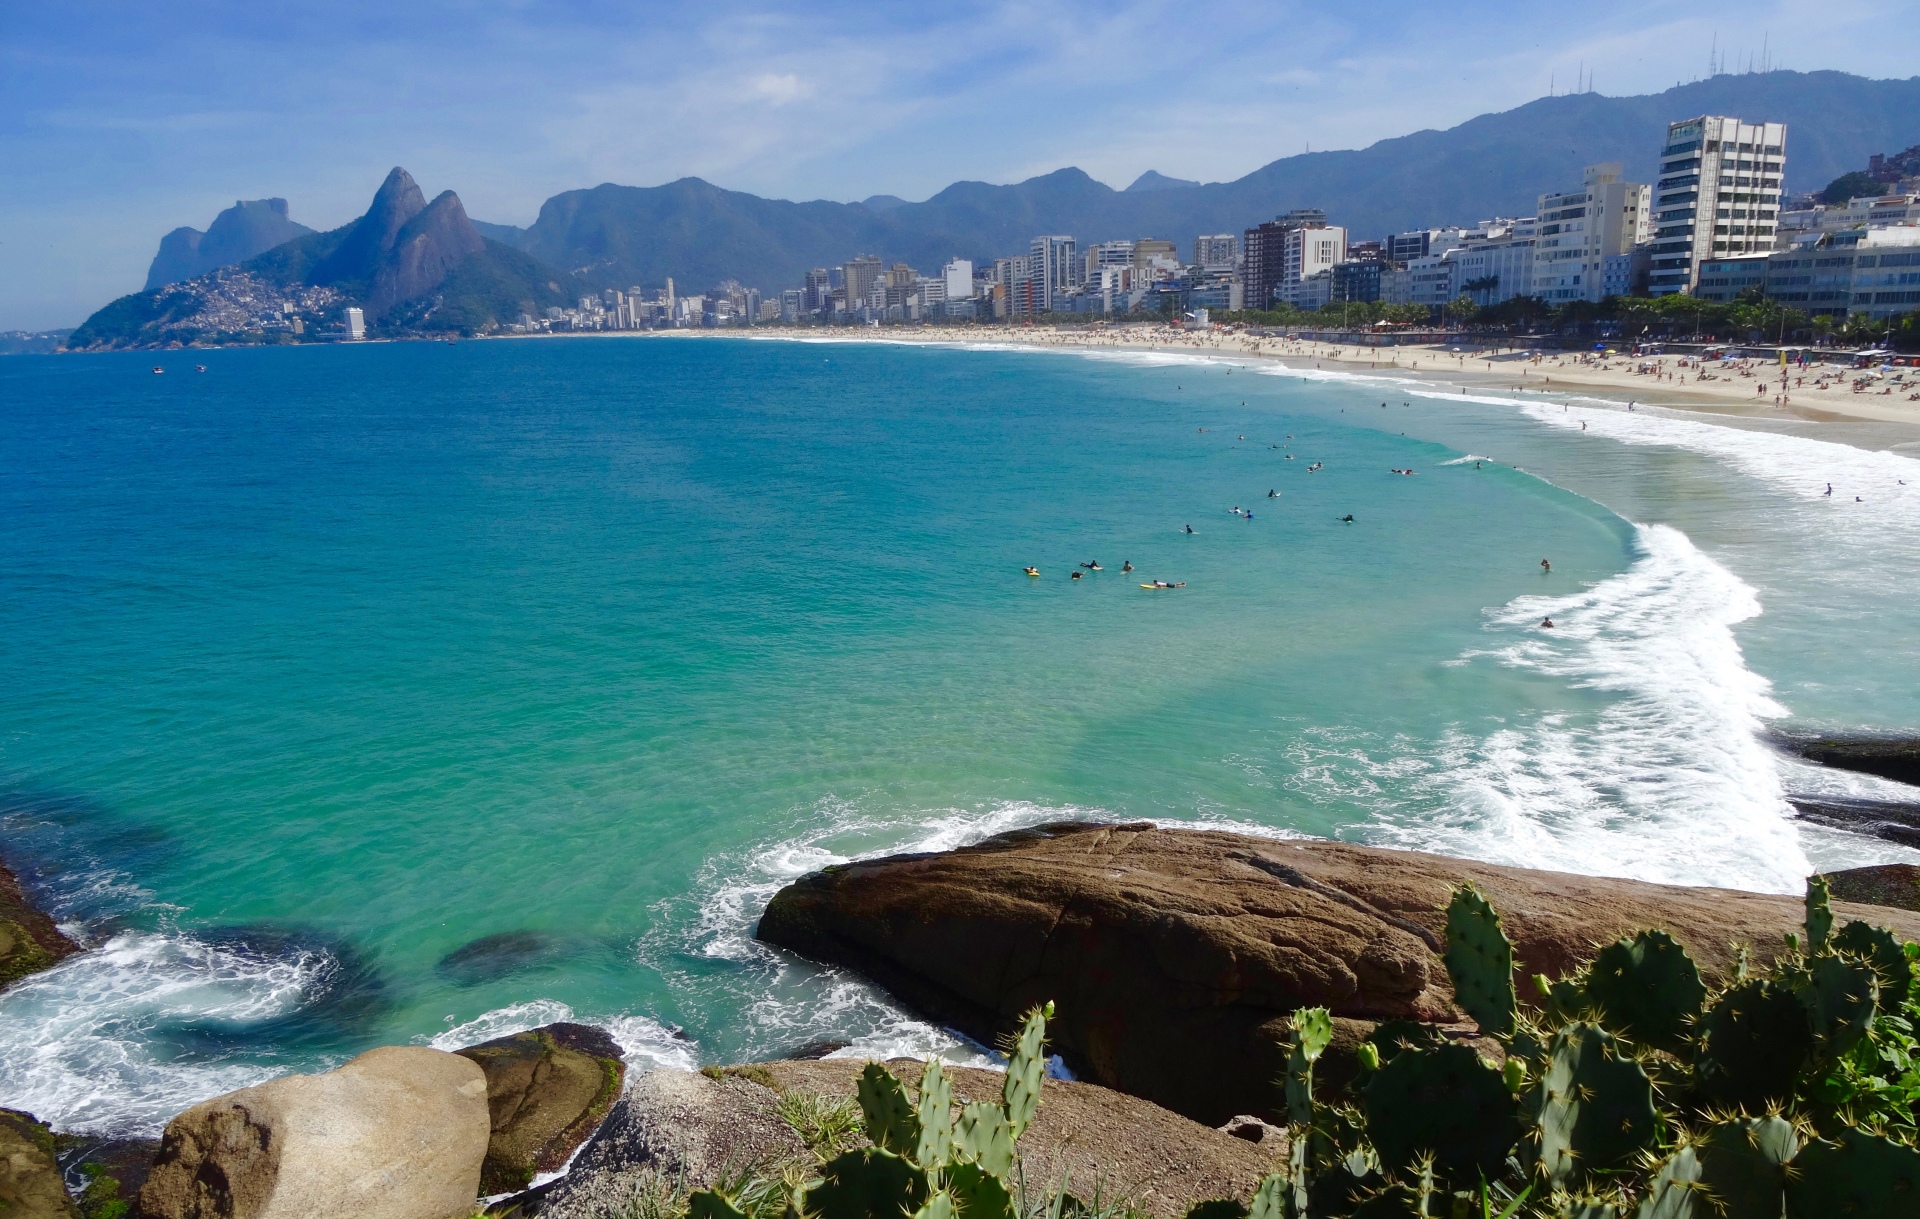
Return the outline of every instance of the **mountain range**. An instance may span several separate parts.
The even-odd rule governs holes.
[[[397,167],[388,174],[363,217],[329,232],[304,232],[240,263],[124,297],[99,310],[68,338],[69,348],[142,346],[234,335],[261,312],[276,311],[281,299],[306,300],[316,322],[337,320],[345,306],[358,305],[374,332],[474,332],[549,306],[570,303],[582,284],[520,251],[486,238],[467,216],[459,196],[449,189],[429,202],[407,170]]]
[[[223,266],[237,264],[314,230],[289,219],[287,201],[281,198],[236,201],[235,206],[220,212],[205,232],[184,225],[163,236],[158,253],[149,268],[145,289],[153,290],[171,283],[186,281]]]
[[[207,260],[221,259],[277,288],[320,287],[367,310],[368,322],[387,329],[476,329],[601,288],[659,288],[670,275],[687,294],[731,278],[769,293],[799,285],[806,271],[868,252],[929,271],[955,255],[979,262],[1023,250],[1037,233],[1074,234],[1081,242],[1153,236],[1184,244],[1200,233],[1233,233],[1295,207],[1319,207],[1359,239],[1404,229],[1531,214],[1538,193],[1575,186],[1589,163],[1620,161],[1632,180],[1653,181],[1666,123],[1704,113],[1788,123],[1788,187],[1815,190],[1878,153],[1920,141],[1920,78],[1875,81],[1840,72],[1776,72],[1715,76],[1652,95],[1616,98],[1590,93],[1545,98],[1457,125],[1380,141],[1364,149],[1303,154],[1274,161],[1234,181],[1201,184],[1148,171],[1119,191],[1072,167],[1006,186],[962,180],[919,203],[879,194],[855,203],[771,200],[688,177],[653,188],[609,184],[554,195],[526,228],[470,220],[450,190],[429,203],[403,169],[393,170],[364,218],[330,232],[316,234],[292,222],[281,199],[242,202],[222,213],[204,235],[185,228],[168,235],[149,275],[149,291],[114,302],[75,332],[70,344],[152,342],[163,332],[184,333],[214,290]],[[295,231],[262,253],[279,225]]]

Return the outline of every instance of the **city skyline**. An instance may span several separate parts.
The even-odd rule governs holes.
[[[955,180],[1015,181],[1069,164],[1120,187],[1148,169],[1201,180],[1229,180],[1292,152],[1355,146],[1588,86],[1611,96],[1651,92],[1707,73],[1710,54],[1724,67],[1836,68],[1880,78],[1910,71],[1891,32],[1915,25],[1905,7],[1878,0],[1837,12],[1796,4],[1695,6],[1682,16],[1656,5],[1590,7],[1605,34],[1568,39],[1579,12],[1502,20],[1503,39],[1484,39],[1472,4],[1440,24],[1401,4],[1336,15],[1287,5],[973,5],[946,18],[827,5],[801,15],[734,5],[723,18],[588,5],[561,12],[436,6],[394,13],[352,3],[297,17],[208,2],[155,13],[18,10],[8,15],[0,151],[12,170],[0,191],[2,326],[67,324],[121,290],[162,232],[206,219],[236,198],[289,197],[301,222],[324,230],[354,216],[367,164],[407,163],[432,180],[457,180],[475,216],[523,224],[553,191],[606,180],[646,185],[692,175],[772,198],[857,200],[878,193],[920,198]],[[1127,86],[1151,74],[1155,89]]]

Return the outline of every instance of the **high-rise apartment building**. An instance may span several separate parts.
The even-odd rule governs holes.
[[[1283,239],[1281,279],[1275,290],[1277,297],[1286,303],[1304,306],[1303,287],[1306,281],[1346,260],[1347,232],[1344,227],[1321,225],[1297,228],[1288,232]]]
[[[957,301],[970,299],[973,295],[973,265],[970,260],[955,258],[948,262],[943,269],[944,289],[944,299],[948,301]]]
[[[1029,269],[1039,282],[1034,297],[1034,312],[1053,312],[1057,298],[1066,296],[1080,281],[1081,270],[1076,253],[1075,239],[1071,236],[1052,235],[1035,237],[1030,244]]]
[[[1637,244],[1648,239],[1651,187],[1622,181],[1623,169],[1618,162],[1587,166],[1581,189],[1539,195],[1531,294],[1556,304],[1574,300],[1601,301],[1606,291],[1606,258],[1631,253]]]
[[[860,255],[842,265],[843,283],[848,311],[856,310],[866,304],[874,286],[880,279],[885,269],[881,259],[873,255]]]
[[[1281,284],[1285,275],[1287,233],[1309,227],[1325,228],[1325,213],[1319,209],[1296,209],[1283,216],[1244,231],[1242,271],[1245,308],[1266,309],[1271,307],[1274,292]]]
[[[1232,270],[1236,260],[1236,237],[1231,234],[1197,236],[1194,240],[1193,262],[1204,270]]]
[[[1654,296],[1691,292],[1697,284],[1700,264],[1710,258],[1765,251],[1774,249],[1785,160],[1785,123],[1745,123],[1733,117],[1703,116],[1670,124],[1654,194],[1649,290]]]
[[[345,321],[347,336],[350,340],[362,340],[365,336],[365,323],[363,310],[358,307],[348,307],[345,312]]]
[[[805,274],[802,290],[801,307],[807,313],[831,311],[832,280],[831,274],[827,268],[813,268]]]

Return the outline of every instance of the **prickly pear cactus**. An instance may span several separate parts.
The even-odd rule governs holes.
[[[1434,1049],[1447,1043],[1445,1037],[1433,1026],[1409,1020],[1395,1018],[1378,1023],[1367,1035],[1366,1041],[1376,1049],[1382,1063],[1390,1061],[1401,1051],[1408,1048]]]
[[[1015,1219],[1016,1208],[1006,1183],[974,1163],[963,1162],[950,1165],[945,1172],[946,1188],[964,1219]]]
[[[1856,920],[1848,923],[1832,940],[1832,946],[1837,952],[1848,953],[1866,960],[1873,966],[1880,979],[1880,1002],[1883,1009],[1893,1011],[1903,1004],[1911,992],[1914,977],[1913,962],[1908,959],[1898,939],[1885,929]]]
[[[976,1164],[992,1175],[1004,1178],[1011,1170],[1015,1155],[1014,1136],[1001,1106],[976,1101],[965,1106],[954,1129],[953,1146],[956,1156]]]
[[[1284,1174],[1275,1172],[1266,1176],[1255,1191],[1250,1208],[1250,1219],[1286,1219],[1287,1181]]]
[[[1724,1121],[1706,1129],[1692,1146],[1699,1163],[1700,1188],[1710,1205],[1707,1212],[1722,1219],[1779,1219],[1783,1212],[1787,1165],[1799,1151],[1800,1140],[1792,1124],[1778,1115]]]
[[[955,1200],[951,1194],[944,1190],[939,1190],[932,1193],[921,1207],[913,1213],[912,1219],[958,1219],[958,1210]]]
[[[1808,1011],[1792,991],[1766,980],[1755,979],[1727,989],[1708,1009],[1701,1022],[1702,1039],[1694,1060],[1696,1085],[1707,1098],[1720,1104],[1753,1112],[1786,1103],[1792,1095],[1800,1072],[1812,1053],[1814,1043]]]
[[[1833,923],[1830,901],[1830,887],[1826,877],[1818,873],[1809,877],[1805,896],[1807,941],[1806,950],[1809,955],[1818,955],[1826,951]]]
[[[1462,885],[1455,889],[1447,910],[1446,947],[1443,958],[1453,984],[1457,1004],[1474,1019],[1486,1035],[1504,1037],[1513,1031],[1516,1011],[1512,949],[1494,909],[1473,885]]]
[[[1693,1147],[1682,1147],[1661,1162],[1636,1213],[1636,1219],[1707,1219],[1711,1211],[1701,1203],[1699,1186],[1700,1166]]]
[[[1829,1057],[1839,1057],[1865,1035],[1878,1010],[1878,976],[1870,964],[1856,958],[1826,955],[1810,961],[1796,988],[1796,993],[1808,1012],[1817,1051]]]
[[[926,1171],[904,1158],[876,1146],[843,1153],[823,1166],[820,1178],[809,1186],[800,1199],[802,1212],[820,1219],[897,1219],[917,1212],[931,1193]]]
[[[918,1135],[913,1157],[922,1166],[931,1166],[943,1163],[951,1157],[953,1140],[952,1091],[939,1058],[930,1058],[922,1074],[916,1111]]]
[[[694,1192],[688,1196],[687,1219],[747,1219],[745,1212],[739,1208],[733,1200],[717,1190],[703,1190]]]
[[[1644,931],[1630,939],[1622,939],[1602,949],[1587,971],[1584,988],[1601,1024],[1638,1043],[1678,1054],[1684,1053],[1707,993],[1697,967],[1685,950],[1664,931]]]
[[[898,1155],[912,1155],[916,1150],[920,1135],[918,1118],[902,1084],[883,1065],[869,1062],[856,1083],[856,1096],[863,1113],[867,1136],[872,1143]]]
[[[1361,1095],[1369,1132],[1384,1168],[1403,1175],[1429,1154],[1439,1178],[1457,1188],[1471,1188],[1481,1180],[1497,1180],[1522,1132],[1517,1103],[1497,1070],[1483,1063],[1471,1047],[1455,1044],[1433,1049],[1404,1049],[1367,1080]]]
[[[1297,1125],[1310,1125],[1314,1120],[1312,1067],[1331,1042],[1333,1029],[1330,1014],[1326,1008],[1307,1008],[1296,1011],[1292,1019],[1293,1037],[1286,1077],[1286,1094],[1290,1122]]]
[[[1649,1077],[1638,1063],[1622,1055],[1613,1036],[1598,1025],[1580,1021],[1558,1030],[1549,1043],[1546,1067],[1534,1099],[1539,1123],[1540,1164],[1554,1185],[1564,1187],[1580,1183],[1590,1171],[1618,1168],[1655,1143],[1658,1125]]]
[[[1790,1219],[1828,1219],[1837,1215],[1853,1219],[1910,1219],[1920,1212],[1920,1152],[1861,1130],[1842,1126],[1835,1131],[1833,1139],[1812,1140],[1794,1157],[1787,1187],[1787,1213]]]
[[[1046,1024],[1053,1014],[1053,1004],[1049,1002],[1028,1012],[1010,1054],[1003,1091],[1005,1116],[1015,1140],[1024,1132],[1037,1110],[1045,1071],[1044,1043]]]

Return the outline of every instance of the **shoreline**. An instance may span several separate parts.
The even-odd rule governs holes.
[[[1708,417],[1723,425],[1837,440],[1840,427],[1882,434],[1859,436],[1865,449],[1920,448],[1920,401],[1908,402],[1904,393],[1920,393],[1920,375],[1891,395],[1854,393],[1848,387],[1857,370],[1820,366],[1793,375],[1806,381],[1805,387],[1791,387],[1784,406],[1753,392],[1757,377],[1716,373],[1709,383],[1678,380],[1698,370],[1675,368],[1680,357],[1613,357],[1598,364],[1580,364],[1578,352],[1530,358],[1519,352],[1495,355],[1455,353],[1434,347],[1364,348],[1236,334],[1183,335],[1139,326],[1100,334],[1069,334],[1045,328],[997,333],[939,327],[875,329],[759,326],[748,330],[614,331],[490,338],[745,338],[782,341],[891,343],[905,345],[1001,346],[1066,352],[1180,355],[1274,364],[1303,373],[1319,371],[1360,378],[1375,377],[1509,397],[1518,403],[1527,392],[1558,401],[1583,398],[1612,407],[1634,406]],[[1641,364],[1659,368],[1661,379],[1631,370]],[[1763,362],[1742,361],[1742,366],[1777,371]],[[1814,388],[1823,370],[1829,388]]]

